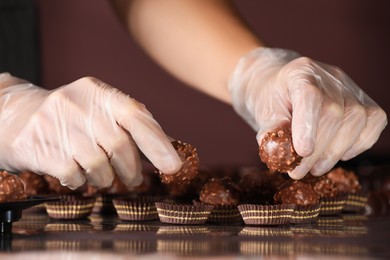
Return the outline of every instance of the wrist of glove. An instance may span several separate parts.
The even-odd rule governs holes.
[[[158,123],[146,109],[144,105],[133,99],[116,89],[94,78],[83,78],[72,83],[51,91],[46,90],[7,74],[0,74],[0,168],[11,171],[29,170],[41,174],[47,174],[58,178],[62,184],[72,188],[76,188],[84,184],[87,179],[90,184],[100,188],[110,186],[116,173],[127,187],[139,185],[142,180],[141,170],[142,165],[138,149],[142,151],[155,166],[164,173],[174,173],[181,168],[181,160]]]
[[[241,58],[231,77],[228,86],[232,99],[232,103],[235,110],[257,133],[257,140],[259,144],[266,132],[278,127],[291,127],[294,147],[298,154],[304,157],[301,164],[288,174],[293,178],[299,179],[305,176],[309,171],[314,175],[318,176],[327,172],[340,160],[348,160],[370,148],[376,142],[387,123],[386,113],[367,95],[342,71],[336,67],[315,61],[288,50],[268,48],[258,48]]]

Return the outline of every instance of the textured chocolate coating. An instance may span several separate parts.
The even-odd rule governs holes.
[[[325,176],[333,181],[341,193],[355,193],[361,191],[361,186],[358,179],[357,175],[352,171],[344,169],[340,167],[339,167],[332,170],[328,173]]]
[[[199,200],[204,203],[216,206],[235,205],[239,204],[239,193],[237,189],[229,177],[225,177],[223,178],[213,178],[208,181],[203,187],[200,191]]]
[[[75,190],[73,190],[65,186],[61,185],[60,181],[57,179],[51,176],[47,175],[43,175],[44,179],[47,181],[49,188],[50,193],[53,193],[59,195],[79,195],[83,193],[83,189],[87,187],[81,187]]]
[[[325,176],[317,177],[313,176],[309,174],[305,176],[305,178],[301,180],[308,183],[312,185],[312,187],[315,192],[322,198],[333,198],[339,195],[341,193],[340,192],[336,184],[330,179]]]
[[[292,135],[290,130],[286,128],[276,128],[265,135],[260,145],[259,150],[259,154],[262,162],[264,162],[271,171],[286,172],[290,171],[300,164],[302,157],[297,154],[293,146],[292,139]]]
[[[42,175],[39,175],[35,173],[26,171],[18,174],[18,176],[25,186],[25,192],[26,194],[31,196],[48,194],[49,192],[49,187],[47,182]]]
[[[0,203],[5,202],[21,200],[26,198],[27,196],[24,191],[24,185],[20,179],[15,175],[9,173],[5,171],[0,171]]]
[[[196,150],[192,145],[178,141],[173,141],[172,144],[176,150],[183,163],[181,169],[177,173],[173,174],[165,174],[159,171],[160,178],[162,182],[168,184],[172,183],[181,184],[187,184],[191,182],[196,176],[198,172],[199,164],[199,159]]]
[[[319,195],[315,192],[310,184],[300,181],[289,181],[284,184],[278,192],[274,195],[274,199],[275,203],[280,204],[286,204],[307,205],[313,205],[319,203]]]

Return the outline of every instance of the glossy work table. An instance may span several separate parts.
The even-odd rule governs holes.
[[[318,218],[317,222],[309,225],[267,226],[247,226],[243,224],[226,224],[194,226],[186,226],[163,224],[158,221],[148,222],[128,222],[120,220],[116,215],[92,215],[82,220],[63,221],[50,219],[45,212],[35,213],[24,210],[21,220],[13,223],[12,233],[2,235],[0,242],[0,259],[83,259],[114,259],[180,259],[184,257],[191,258],[218,259],[263,258],[309,258],[318,257],[344,259],[358,258],[365,259],[390,259],[390,218],[388,201],[385,201],[387,210],[381,210],[382,206],[374,205],[375,213],[368,216],[364,214],[346,214]],[[384,179],[374,180],[370,174],[362,172],[365,178],[370,180],[369,187],[374,188],[380,186]],[[386,171],[390,172],[388,166],[381,170],[382,176],[389,176]]]

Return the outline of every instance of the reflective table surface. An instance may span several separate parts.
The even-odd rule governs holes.
[[[271,258],[284,259],[298,258],[355,259],[390,259],[390,165],[375,166],[366,162],[355,168],[365,191],[370,192],[365,213],[359,214],[345,214],[318,218],[317,222],[309,225],[265,226],[249,226],[242,224],[227,224],[192,226],[186,226],[163,224],[158,221],[148,222],[128,222],[120,220],[116,215],[92,215],[82,220],[63,221],[50,219],[45,212],[36,213],[24,210],[21,219],[13,223],[12,233],[0,235],[0,259],[53,259],[57,260],[64,259],[180,259],[184,258],[221,259]]]
[[[302,256],[311,257],[322,257],[390,259],[390,217],[381,216],[375,217],[368,217],[356,214],[347,214],[330,217],[320,217],[316,224],[304,225],[293,225],[278,227],[234,225],[221,225],[183,226],[163,224],[157,221],[153,222],[136,223],[122,221],[115,216],[91,215],[87,220],[65,221],[52,220],[45,213],[37,214],[25,213],[20,221],[13,224],[13,233],[1,236],[1,247],[0,260],[7,257],[28,256],[46,256],[66,256],[89,255],[99,253],[100,258],[109,259],[115,256],[135,256],[139,259],[157,256],[163,258],[201,257],[224,258],[268,257],[293,258]]]

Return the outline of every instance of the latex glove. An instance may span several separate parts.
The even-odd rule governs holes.
[[[110,86],[94,78],[82,78],[70,84],[51,91],[43,89],[5,73],[0,75],[0,168],[11,171],[29,170],[41,174],[48,174],[59,179],[62,184],[74,189],[84,184],[87,178],[89,183],[100,188],[111,186],[115,171],[126,186],[138,186],[142,181],[141,169],[142,165],[138,147],[155,166],[164,173],[176,173],[180,168],[182,163],[178,155],[160,126],[142,104]]]
[[[314,61],[305,57],[300,57],[297,53],[283,49],[259,48],[242,57],[232,75],[229,85],[233,105],[237,113],[243,117],[257,133],[257,140],[259,144],[267,131],[277,127],[291,127],[294,146],[298,154],[303,157],[301,164],[288,174],[293,178],[299,179],[305,176],[309,171],[316,176],[322,175],[328,171],[340,160],[348,160],[368,149],[376,142],[387,123],[386,113],[368,96],[343,72],[339,68]]]

